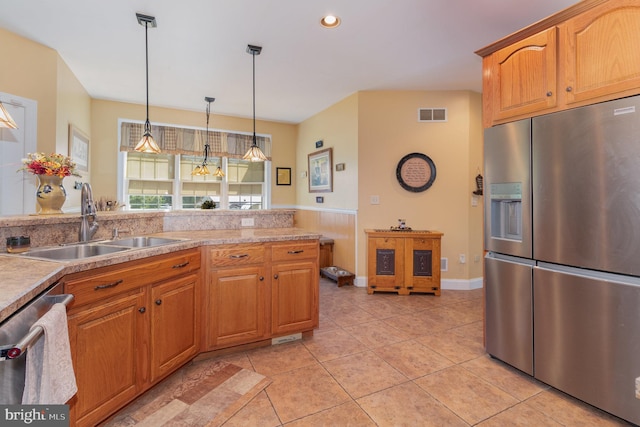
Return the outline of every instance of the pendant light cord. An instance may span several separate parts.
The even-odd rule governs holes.
[[[255,59],[256,53],[254,52],[252,53],[253,61],[253,145],[257,147],[256,128],[256,122],[255,103],[256,96],[255,93]]]
[[[209,149],[209,133],[208,128],[209,124],[210,110],[211,101],[208,101],[208,103],[206,109],[206,133],[204,151],[204,155],[203,166],[206,165],[207,159],[208,159]]]
[[[148,22],[145,21],[145,50],[146,72],[146,115],[145,130],[150,132],[149,111],[149,80],[148,51]]]

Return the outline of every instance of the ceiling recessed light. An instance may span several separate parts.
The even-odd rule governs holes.
[[[341,21],[339,17],[332,15],[328,15],[324,17],[323,17],[320,22],[323,27],[328,28],[334,28],[340,25]]]

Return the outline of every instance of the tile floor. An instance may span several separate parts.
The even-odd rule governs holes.
[[[490,357],[484,352],[482,338],[482,290],[464,291],[442,291],[442,296],[423,295],[367,294],[366,289],[349,286],[338,288],[334,282],[321,278],[320,291],[320,327],[311,338],[219,358],[268,376],[273,381],[268,387],[226,423],[225,427],[242,426],[439,426],[621,426],[627,423],[559,392]]]

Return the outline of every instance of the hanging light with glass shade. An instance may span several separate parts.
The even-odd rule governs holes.
[[[0,128],[4,128],[17,129],[18,127],[16,123],[11,116],[2,103],[1,101],[0,104]]]
[[[205,101],[207,102],[206,113],[206,129],[204,150],[203,157],[203,161],[201,165],[196,166],[190,175],[199,175],[201,176],[210,174],[209,170],[207,166],[208,157],[210,152],[209,135],[209,127],[210,111],[211,103],[215,101],[215,98],[211,97],[204,97]],[[219,165],[213,175],[214,176],[218,177],[225,176]]]
[[[139,24],[145,26],[145,50],[146,72],[146,119],[144,127],[144,132],[142,138],[134,148],[135,151],[146,153],[160,153],[161,151],[154,139],[151,133],[151,127],[149,119],[149,84],[148,45],[148,27],[151,26],[153,28],[157,26],[155,17],[136,13],[136,16]]]
[[[256,128],[255,98],[255,56],[260,54],[262,49],[260,46],[248,45],[246,49],[247,53],[251,54],[253,58],[253,142],[251,147],[243,157],[243,159],[253,162],[265,161],[268,159],[257,145]]]

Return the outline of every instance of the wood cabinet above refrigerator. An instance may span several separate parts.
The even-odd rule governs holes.
[[[640,94],[640,58],[637,54],[640,49],[640,0],[585,0],[475,52],[483,58],[483,126],[487,127],[506,122],[633,95]]]

